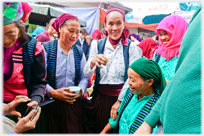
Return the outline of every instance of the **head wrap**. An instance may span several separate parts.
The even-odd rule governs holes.
[[[139,46],[142,50],[143,55],[145,58],[152,59],[154,54],[154,53],[158,47],[157,43],[151,38],[146,38],[140,42],[137,46]]]
[[[45,29],[41,27],[39,27],[35,29],[31,35],[32,36],[34,37],[38,35],[42,32],[46,30]]]
[[[140,36],[134,33],[133,33],[129,35],[129,40],[131,35],[132,36],[140,42],[143,40],[139,37]]]
[[[20,19],[25,23],[27,15],[31,12],[33,8],[26,2],[21,2],[23,13],[23,17]]]
[[[122,37],[122,41],[121,41],[123,45],[127,45],[128,43],[128,37],[130,33],[128,28],[125,26],[124,30],[123,28]],[[120,9],[114,8],[112,9],[111,9],[107,11],[106,11],[104,20],[105,20],[104,22],[106,23],[106,16],[111,12],[113,11],[117,11],[121,13],[122,14],[124,18],[124,23],[125,21],[125,15]],[[106,30],[105,31],[105,35],[108,36],[108,34]]]
[[[15,22],[19,20],[20,20],[23,15],[22,6],[20,2],[3,2],[3,21],[4,25],[10,24]]]
[[[102,34],[100,30],[96,29],[97,30],[94,30],[91,36],[94,40],[97,40],[96,37],[98,37],[98,41],[100,39],[102,38]]]
[[[179,55],[179,51],[181,43],[188,26],[188,23],[181,17],[177,15],[170,15],[166,17],[159,23],[159,24],[156,30],[156,32],[159,36],[159,30],[165,30],[168,34],[170,36],[170,40],[168,44],[164,45],[162,43],[160,39],[159,40],[159,47],[157,51],[157,54],[161,54],[160,55],[168,60],[169,60],[174,57],[178,55]]]
[[[64,22],[70,19],[74,19],[78,21],[79,21],[78,18],[73,15],[68,13],[65,13],[56,18],[54,22],[53,21],[52,26],[57,32],[58,36],[57,35],[58,39],[60,36],[59,29]]]
[[[151,60],[145,58],[141,58],[132,63],[129,67],[130,68],[136,72],[138,74],[143,77],[150,79],[154,79],[153,87],[158,94],[161,95],[163,91],[166,86],[166,81],[164,76],[158,64],[155,62]]]

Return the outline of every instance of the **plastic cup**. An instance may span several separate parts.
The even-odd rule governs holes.
[[[69,92],[77,94],[79,94],[81,88],[77,86],[71,86],[67,88],[70,88]]]

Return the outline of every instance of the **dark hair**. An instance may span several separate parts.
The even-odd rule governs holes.
[[[19,38],[18,38],[20,41],[22,43],[27,40],[28,36],[26,33],[26,29],[24,25],[22,24],[20,20],[15,22],[15,26],[19,28]]]
[[[84,27],[80,29],[80,33],[85,34],[83,33],[88,33],[86,27],[85,29]]]
[[[159,37],[159,36],[157,34],[156,39],[157,41]]]
[[[149,80],[150,78],[145,77],[140,75],[141,78],[145,81]]]
[[[106,15],[105,20],[105,25],[106,23],[106,18],[110,13],[115,11],[119,13],[123,16],[123,15],[121,12],[115,10],[110,12]],[[125,18],[123,17],[123,21],[125,22]]]

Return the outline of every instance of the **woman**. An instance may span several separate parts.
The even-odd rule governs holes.
[[[48,129],[48,133],[84,133],[84,130],[82,120],[83,115],[82,108],[82,103],[81,99],[86,89],[88,82],[88,78],[84,76],[83,70],[86,62],[86,60],[81,48],[76,45],[75,44],[79,36],[80,23],[76,16],[66,13],[65,13],[60,16],[52,23],[52,27],[57,31],[58,36],[58,40],[54,40],[44,43],[43,44],[45,48],[46,52],[47,60],[47,76],[48,84],[46,89],[48,97],[56,99],[53,103],[52,103],[43,107],[42,110],[45,116],[46,122]],[[78,86],[82,89],[79,94],[74,94],[69,92],[69,86]]]
[[[25,28],[21,22],[22,13],[21,6],[20,2],[3,2],[3,24],[4,22],[3,31],[3,64],[4,80],[3,85],[4,83],[4,88],[3,97],[4,103],[8,103],[15,99],[16,95],[23,95],[27,96],[32,99],[29,103],[25,103],[19,104],[16,108],[16,110],[21,112],[23,116],[28,107],[37,106],[40,102],[44,100],[45,89],[47,82],[45,79],[46,77],[46,66],[45,62],[44,51],[42,45],[33,38],[25,33]],[[36,127],[39,131],[44,128],[40,128],[39,124],[37,123]],[[17,123],[17,117],[9,117]],[[8,16],[14,18],[8,18]]]
[[[181,17],[177,15],[171,15],[166,17],[159,23],[159,24],[156,30],[157,35],[159,35],[159,45],[158,49],[155,54],[153,58],[154,61],[158,62],[159,65],[166,79],[169,81],[171,80],[174,74],[176,65],[178,60],[180,47],[182,41],[188,25],[186,21]]]
[[[51,26],[54,21],[56,18],[52,18],[49,22],[48,26],[48,30],[46,30],[37,35],[36,38],[39,42],[48,42],[48,41],[56,39],[57,38],[53,35],[57,34],[56,30]]]
[[[166,82],[164,77],[157,63],[151,60],[144,58],[140,58],[130,65],[129,69],[128,70],[128,82],[129,86],[126,91],[126,93],[122,102],[118,110],[117,120],[114,120],[110,117],[109,122],[102,131],[101,134],[102,134],[106,133],[112,129],[115,129],[115,132],[121,134],[130,134],[134,133],[150,112],[155,103],[157,102],[165,87],[166,86]]]
[[[145,38],[145,39],[141,41],[138,45],[142,50],[143,52],[143,57],[148,58],[146,59],[151,59],[152,61],[153,57],[153,56],[155,52],[157,48],[158,50],[158,46],[156,42],[151,38]]]
[[[180,56],[176,68],[174,76],[165,89],[160,99],[153,108],[151,112],[146,118],[144,122],[141,126],[136,132],[135,134],[146,134],[151,133],[152,129],[158,122],[160,119],[163,126],[163,134],[201,134],[202,132],[202,82],[201,78],[202,60],[202,37],[203,39],[202,32],[202,13],[203,15],[201,5],[195,12],[189,24],[188,30],[187,30],[182,42],[180,52]]]
[[[117,101],[117,105],[122,100],[123,94],[126,89],[128,85],[126,81],[127,77],[127,70],[130,64],[142,56],[141,48],[137,47],[136,42],[128,42],[129,30],[125,26],[125,15],[121,10],[117,9],[109,9],[105,15],[105,19],[104,23],[107,36],[107,38],[104,38],[95,43],[91,48],[88,61],[85,66],[84,71],[85,75],[89,77],[93,75],[95,69],[96,67],[96,76],[94,88],[92,95],[92,97],[90,107],[85,104],[85,111],[87,114],[88,118],[84,121],[86,125],[88,132],[97,133],[101,132],[101,131],[108,122],[112,105]]]

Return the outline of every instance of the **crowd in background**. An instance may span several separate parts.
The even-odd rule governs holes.
[[[80,27],[80,23],[77,17],[68,13],[64,13],[56,18],[52,18],[45,29],[30,23],[28,19],[33,8],[26,2],[3,2],[3,78],[3,119],[4,133],[16,134],[23,133],[72,133],[79,134],[96,133],[104,134],[108,133],[131,134],[201,134],[201,18],[202,6],[198,8],[189,24],[181,17],[177,15],[170,15],[161,20],[155,32],[157,35],[155,39],[149,38],[141,38],[138,34],[132,33],[130,34],[129,30],[125,25],[125,14],[119,9],[114,8],[106,11],[104,21],[104,28],[100,30],[96,29],[89,37],[86,27]],[[81,88],[79,94],[70,92],[70,86],[77,86]],[[24,115],[25,111],[31,107],[37,107],[36,113],[33,109],[28,115]]]

